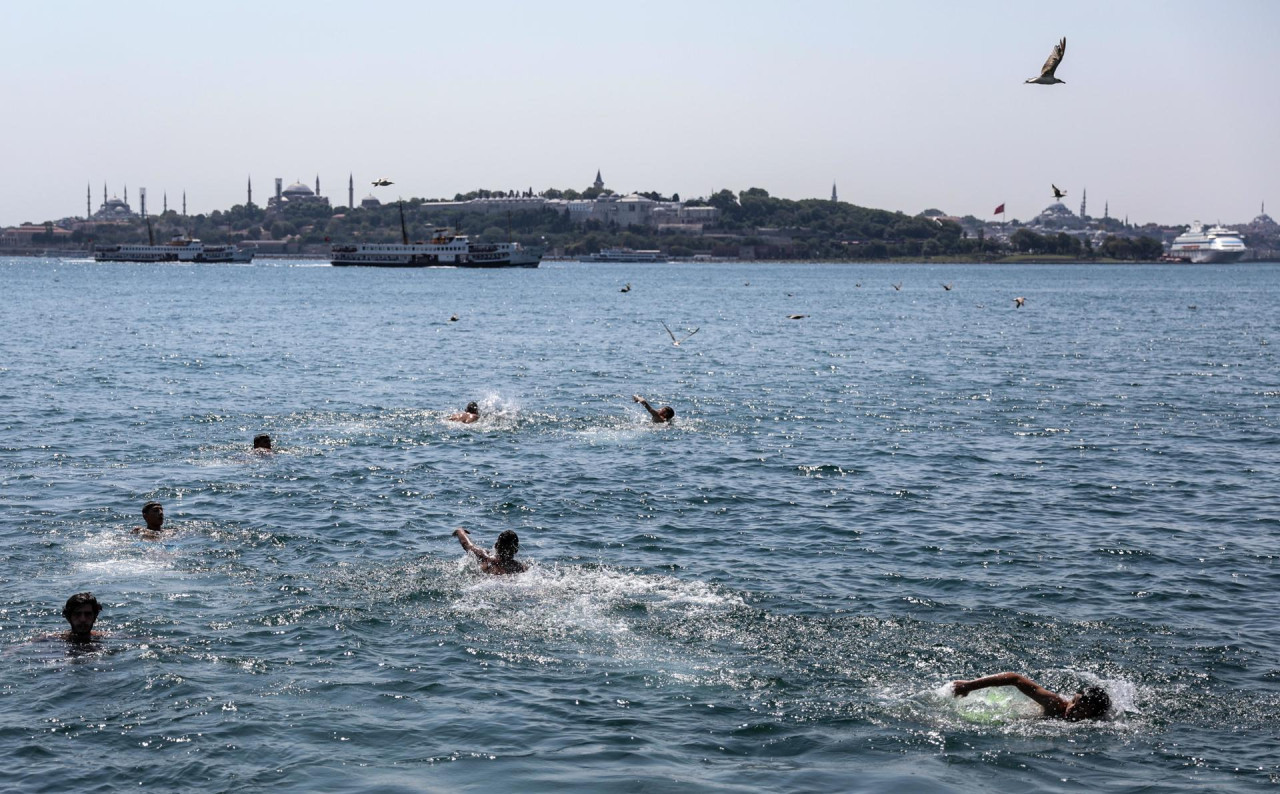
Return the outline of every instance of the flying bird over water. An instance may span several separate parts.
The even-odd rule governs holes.
[[[681,343],[685,341],[690,337],[698,332],[699,328],[697,327],[682,338],[677,340],[673,332],[663,322],[662,325],[672,339],[673,346],[680,346]]]
[[[953,283],[944,283],[941,285],[945,291],[951,291],[953,287]]]
[[[625,293],[629,292],[631,289],[630,283],[626,283],[620,290],[620,292]]]
[[[1066,195],[1066,191],[1061,190],[1051,183],[1051,188],[1052,188],[1055,200],[1059,200]]]
[[[899,282],[892,285],[895,290],[896,291],[900,291],[902,286],[902,282]]]
[[[391,180],[384,178],[379,178],[370,183],[374,186],[389,186],[394,184]]]
[[[1055,72],[1065,55],[1065,37],[1063,37],[1053,50],[1043,66],[1039,76],[1025,80],[1024,83],[1031,83],[1049,85],[1066,82],[1055,77]]]
[[[808,315],[800,314],[794,314],[790,315],[789,314],[787,319],[793,320],[797,320],[804,319],[808,317]]]
[[[1013,300],[1015,304],[1015,308],[1022,308],[1025,302],[1025,297],[1015,297]]]

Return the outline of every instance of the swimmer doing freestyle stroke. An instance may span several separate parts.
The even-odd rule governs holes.
[[[971,692],[990,687],[1013,686],[1042,707],[1044,717],[1073,721],[1106,719],[1111,706],[1110,696],[1100,687],[1092,686],[1081,689],[1070,699],[1049,690],[1023,675],[1011,671],[970,680],[955,680],[951,685],[956,697],[965,697]]]
[[[659,409],[654,409],[645,398],[639,395],[633,395],[633,401],[642,405],[650,415],[653,423],[666,423],[671,421],[675,415],[674,409],[668,405]]]
[[[498,575],[522,573],[528,569],[525,564],[514,559],[519,550],[519,540],[517,534],[511,530],[504,531],[498,536],[492,553],[478,547],[471,541],[468,532],[462,528],[457,528],[452,533],[459,541],[464,550],[476,556],[480,562],[481,569],[484,573]]]

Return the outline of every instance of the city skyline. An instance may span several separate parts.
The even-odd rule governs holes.
[[[1248,221],[1280,179],[1272,131],[1280,127],[1280,112],[1263,93],[1280,62],[1269,41],[1280,6],[1246,1],[1216,6],[1192,2],[1028,8],[1012,3],[911,3],[887,9],[867,3],[800,2],[785,9],[765,3],[648,4],[643,15],[610,6],[568,2],[537,10],[506,2],[429,8],[389,1],[353,9],[231,3],[212,8],[74,5],[71,14],[30,3],[9,10],[13,28],[51,34],[18,36],[0,57],[2,83],[15,111],[0,133],[7,159],[0,226],[82,214],[84,184],[189,195],[193,215],[244,203],[246,176],[256,179],[259,205],[275,177],[308,182],[318,173],[335,205],[346,205],[346,174],[356,174],[356,196],[447,198],[476,189],[585,188],[600,169],[610,189],[696,196],[757,186],[784,198],[827,198],[835,182],[841,201],[914,214],[928,208],[985,218],[1002,202],[1009,217],[1030,218],[1052,202],[1050,183],[1060,185],[1073,212],[1086,188],[1092,204],[1135,222]],[[1057,86],[1026,85],[1060,37],[1069,39]],[[375,191],[368,182],[385,174],[397,185]]]

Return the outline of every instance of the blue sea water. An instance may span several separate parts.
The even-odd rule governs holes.
[[[616,265],[545,264],[535,271],[369,270],[272,261],[246,266],[162,266],[0,258],[0,712],[0,789],[26,792],[237,791],[1245,791],[1280,783],[1280,614],[1280,366],[1280,270],[1274,266]],[[1044,721],[1008,690],[950,698],[946,682],[1010,669],[1062,691],[1098,683],[1115,701],[1115,719],[1103,724]],[[484,578],[449,533],[460,525],[486,546],[504,529],[517,530],[530,573]],[[80,649],[55,638],[65,597],[85,589],[103,601],[101,644]],[[168,523],[160,541],[131,534],[146,500],[163,501]],[[676,409],[672,426],[652,425],[631,394]],[[255,433],[271,433],[279,452],[255,457],[246,450]],[[474,399],[484,418],[469,427],[445,419]],[[661,326],[699,332],[676,348]]]

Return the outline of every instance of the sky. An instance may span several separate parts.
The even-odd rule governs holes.
[[[320,186],[335,204],[346,204],[347,174],[355,174],[357,202],[365,195],[446,198],[474,189],[586,188],[600,169],[607,188],[693,197],[757,187],[784,198],[828,198],[835,182],[841,201],[914,214],[930,208],[988,218],[1004,202],[1009,218],[1028,219],[1052,202],[1051,183],[1065,190],[1073,212],[1087,189],[1089,214],[1128,218],[1135,223],[1248,222],[1269,197],[1280,210],[1279,3],[1272,0],[1051,2],[656,0],[642,2],[396,2],[133,2],[4,2],[5,41],[0,54],[0,226],[84,214],[87,184],[97,210],[105,181],[112,195],[147,187],[149,211],[180,206],[183,190],[193,215],[244,203],[247,178],[264,205],[276,177]],[[1069,45],[1055,86],[1025,85],[1064,35]],[[369,182],[385,175],[396,186],[374,189]]]

